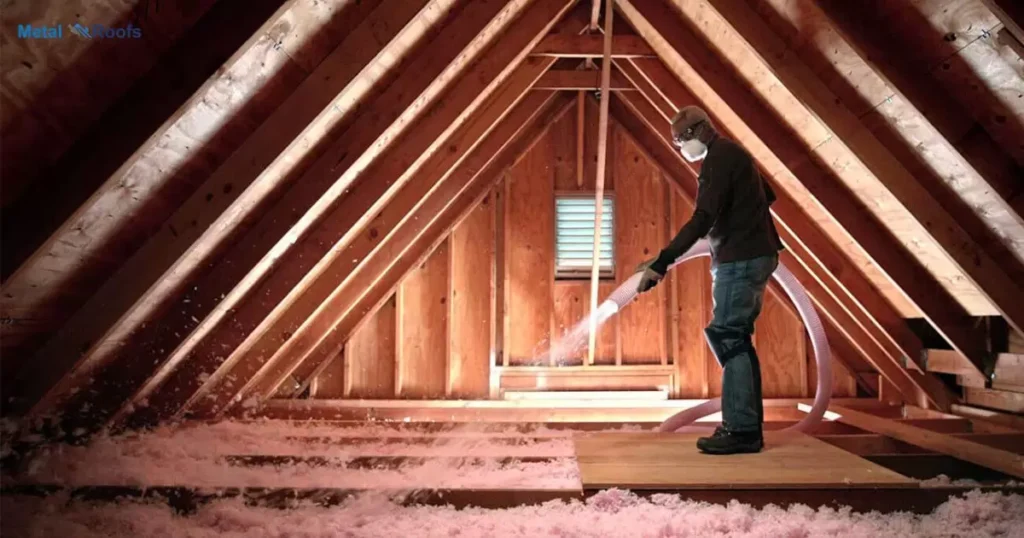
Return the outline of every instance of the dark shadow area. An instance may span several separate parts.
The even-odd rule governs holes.
[[[60,297],[63,318],[50,321],[53,326],[64,323],[90,296],[104,282],[155,233],[189,196],[227,159],[300,83],[306,73],[293,64],[278,72],[229,119],[195,156],[164,182],[164,188],[149,195],[145,205],[136,212],[141,216],[134,224],[125,227],[126,233],[108,247],[108,255],[77,272],[67,285],[69,289],[81,290],[79,297]],[[281,4],[280,0],[260,0],[263,11],[247,13],[248,28],[239,28],[238,13],[255,5],[251,0],[224,0],[196,29],[197,34],[178,43],[172,54],[133,95],[132,100],[119,105],[116,120],[126,126],[135,121],[132,115],[145,108],[150,99],[159,99],[170,79],[159,71],[178,73],[192,69],[193,57],[212,47],[220,56],[208,59],[206,76],[188,75],[188,80],[197,88],[249,39]],[[38,384],[24,382],[42,376],[54,381],[65,372],[42,371],[42,366],[25,360],[49,335],[35,334],[30,346],[22,346],[12,362],[5,364],[3,380],[5,416],[20,414],[38,398]],[[208,300],[174,312],[174,325],[151,323],[131,336],[122,349],[138,351],[140,346],[151,351],[145,357],[161,350],[164,359],[175,346],[157,348],[171,337],[178,343],[196,323],[191,316],[199,318],[215,306],[219,300]],[[135,129],[138,138],[130,144],[118,145],[118,154],[102,158],[107,172],[94,175],[94,188],[102,184],[121,162],[195,92],[186,88],[176,92],[176,99],[168,99],[160,114],[148,113],[149,129]],[[303,55],[310,48],[334,44],[363,19],[364,8],[339,10],[295,56]],[[233,201],[244,189],[228,185],[207,194],[207,202],[220,195]],[[231,242],[252,223],[244,223],[221,242],[220,249],[249,247]],[[125,371],[113,398],[121,398],[136,379]],[[88,148],[99,150],[105,147],[103,141],[82,140],[87,145],[78,155],[88,158]],[[134,368],[151,374],[154,364],[140,364],[141,356],[129,357]],[[162,305],[156,316],[171,315],[166,312],[177,301],[171,300]],[[78,394],[79,398],[91,395],[105,384],[97,383],[89,389]],[[217,45],[226,32],[235,37],[233,44]],[[217,268],[216,264],[202,264],[198,271],[208,272]],[[188,302],[189,297],[180,291],[171,298]],[[68,202],[65,207],[72,213],[79,202]],[[275,203],[277,192],[268,197],[264,204]],[[242,276],[225,284],[224,294]],[[80,201],[92,194],[83,188]],[[86,351],[93,342],[83,342],[82,351]],[[79,162],[67,164],[73,169],[84,165]],[[256,219],[265,205],[253,211]],[[60,219],[55,216],[54,226],[60,226]],[[243,269],[219,267],[222,271]],[[173,337],[175,329],[182,334]]]
[[[133,85],[123,98],[115,102],[79,139],[63,156],[40,174],[2,214],[2,234],[3,255],[0,261],[0,275],[5,280],[105,182],[169,117],[173,115],[260,26],[283,2],[279,0],[220,0],[162,56],[150,71]],[[59,91],[59,78],[54,83],[55,89],[46,91]]]

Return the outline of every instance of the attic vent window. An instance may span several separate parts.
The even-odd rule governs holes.
[[[556,196],[556,279],[576,279],[589,278],[592,273],[595,212],[596,204],[593,196]],[[606,196],[603,200],[600,234],[600,248],[599,269],[601,278],[614,278],[614,253],[613,248],[614,226],[614,213],[613,200]]]

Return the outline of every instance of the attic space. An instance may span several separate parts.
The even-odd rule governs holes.
[[[6,0],[0,16],[0,528],[3,536],[710,536],[1011,536],[1024,526],[1024,6],[1012,0]]]

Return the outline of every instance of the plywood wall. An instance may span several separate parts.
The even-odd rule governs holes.
[[[565,114],[505,175],[499,186],[454,228],[448,239],[401,283],[395,298],[373,315],[346,345],[343,357],[321,375],[314,398],[487,398],[494,385],[492,366],[581,366],[586,356],[586,346],[556,365],[543,353],[590,311],[590,280],[554,280],[555,195],[568,192],[592,193],[596,149],[597,101],[587,97],[583,123],[583,182],[577,174],[579,123],[577,113]],[[673,394],[681,399],[720,396],[722,372],[702,333],[712,316],[710,264],[706,257],[678,266],[656,290],[643,296],[600,328],[594,367],[629,370],[635,376],[638,368],[667,368],[674,376]],[[642,262],[655,256],[692,214],[692,205],[669,188],[662,174],[625,130],[613,121],[610,125],[607,189],[615,204],[615,278],[602,282],[598,293],[605,298]],[[813,395],[816,371],[809,362],[805,330],[785,298],[768,292],[754,333],[761,364],[765,397],[807,397]],[[856,384],[852,375],[836,365],[833,388],[837,396],[856,396]]]

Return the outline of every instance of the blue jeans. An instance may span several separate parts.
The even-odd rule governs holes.
[[[760,432],[763,420],[763,411],[760,364],[751,340],[755,322],[761,311],[764,294],[768,281],[778,264],[777,254],[746,260],[713,265],[711,271],[713,287],[713,319],[705,330],[706,339],[723,369],[722,400],[723,427],[729,432]]]

